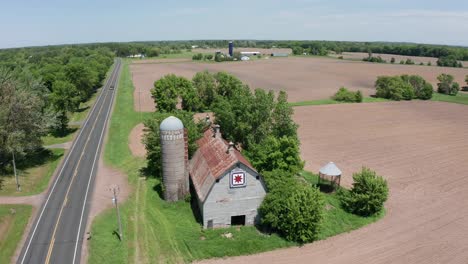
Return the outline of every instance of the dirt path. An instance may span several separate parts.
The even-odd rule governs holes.
[[[349,186],[352,179],[351,173],[360,169],[362,165],[372,168],[387,179],[390,187],[390,196],[386,205],[387,211],[385,218],[364,228],[300,247],[280,250],[249,256],[204,261],[203,263],[414,263],[467,263],[468,257],[468,184],[468,119],[456,113],[466,113],[468,106],[437,102],[395,102],[392,103],[331,105],[295,108],[295,121],[300,124],[299,132],[302,156],[306,161],[306,169],[316,171],[328,161],[333,161],[344,171],[342,182]]]
[[[144,136],[144,129],[145,127],[143,123],[141,123],[137,125],[131,130],[129,137],[128,145],[131,152],[133,156],[140,157],[145,157],[146,155],[146,150],[145,146],[142,142],[142,140]]]
[[[99,163],[94,186],[90,202],[89,200],[90,208],[85,233],[85,237],[83,241],[81,256],[82,263],[86,263],[88,255],[88,241],[87,239],[91,230],[92,221],[100,213],[109,208],[113,207],[112,199],[113,197],[111,186],[118,186],[119,190],[118,197],[119,203],[124,202],[128,197],[131,191],[126,175],[118,170],[105,166],[101,155]]]

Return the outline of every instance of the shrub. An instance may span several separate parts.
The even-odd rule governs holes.
[[[405,64],[405,62],[406,61],[402,60],[401,59],[400,64]]]
[[[439,81],[438,85],[437,83],[438,88],[438,92],[441,93],[455,96],[458,92],[460,88],[459,84],[456,82],[452,82],[454,81],[454,77],[452,75],[448,74],[442,74],[437,77]]]
[[[362,60],[364,61],[378,63],[386,63],[386,61],[379,56],[375,57],[371,56],[369,57],[367,57]]]
[[[432,66],[432,63],[429,61],[427,64],[427,66]]]
[[[449,56],[441,57],[437,60],[437,64],[438,66],[447,67],[463,67],[460,62],[458,62],[455,56],[451,55]]]
[[[426,100],[431,99],[432,97],[433,89],[432,85],[424,80],[421,76],[415,75],[402,75],[401,78],[405,81],[409,83],[413,88],[415,97],[419,99]]]
[[[379,76],[375,84],[376,90],[376,95],[377,97],[389,99],[398,101],[403,99],[406,100],[411,100],[414,96],[414,92],[413,88],[409,83],[404,81],[400,76],[393,76],[395,77],[387,76]]]
[[[203,54],[199,53],[197,54],[196,54],[192,56],[192,60],[202,60],[203,58]]]
[[[260,214],[262,218],[262,223],[276,231],[288,240],[303,243],[314,241],[318,236],[322,220],[324,216],[323,210],[324,206],[324,199],[318,188],[306,186],[298,183],[285,186],[283,188],[277,188],[267,194],[262,204],[259,209]]]
[[[209,54],[205,55],[204,59],[205,57],[205,60],[212,60],[213,59],[213,55],[212,54]]]
[[[405,64],[410,65],[414,65],[415,64],[414,61],[409,58],[407,58],[407,61],[406,59]]]
[[[384,204],[388,197],[388,188],[386,180],[379,176],[373,171],[367,168],[363,167],[361,172],[353,174],[353,179],[354,181],[352,189],[348,192],[344,191],[339,191],[339,198],[342,205],[345,210],[351,213],[363,216],[370,216],[380,212],[383,208]]]
[[[341,87],[338,91],[332,98],[334,100],[344,102],[362,102],[362,93],[359,91],[356,92],[350,91],[344,87]]]
[[[393,56],[390,61],[393,65],[395,62],[395,58]]]
[[[337,58],[343,60],[345,58],[342,56],[340,56]]]

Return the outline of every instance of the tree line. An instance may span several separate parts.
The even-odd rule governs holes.
[[[78,110],[80,103],[87,101],[102,83],[110,66],[113,62],[114,54],[109,48],[81,46],[77,47],[70,46],[58,47],[41,47],[0,50],[0,120],[0,170],[8,170],[10,162],[14,161],[15,157],[19,160],[43,147],[41,137],[49,133],[61,135],[67,132],[69,115]]]

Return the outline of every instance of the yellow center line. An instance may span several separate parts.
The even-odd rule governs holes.
[[[87,146],[90,140],[93,131],[97,122],[99,116],[104,106],[104,103],[107,97],[108,93],[107,91],[103,100],[95,120],[89,134],[84,147],[82,151],[73,175],[65,195],[64,201],[62,204],[57,220],[52,236],[51,242],[49,246],[47,256],[45,262],[47,264],[50,262],[50,258],[54,247],[55,241],[55,236],[58,226],[60,222],[61,216],[64,208],[67,203],[68,199],[68,195],[74,182],[74,180],[78,172],[78,169],[85,152]]]

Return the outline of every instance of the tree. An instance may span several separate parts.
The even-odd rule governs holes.
[[[437,84],[438,88],[438,92],[441,93],[455,96],[458,92],[460,88],[458,83],[454,82],[454,78],[452,75],[448,74],[442,74],[437,77],[439,83]]]
[[[51,103],[52,103],[55,110],[59,113],[60,127],[60,132],[64,133],[66,131],[68,124],[68,119],[67,114],[70,112],[74,112],[78,107],[80,103],[80,98],[79,93],[75,86],[68,81],[64,81],[58,80],[53,83],[52,88],[53,92],[50,96]]]
[[[197,54],[196,54],[192,56],[192,60],[202,60],[203,58],[203,54],[199,53]]]
[[[323,210],[324,206],[324,200],[323,196],[317,188],[297,184],[293,184],[282,188],[277,188],[267,194],[262,204],[259,209],[260,214],[262,218],[262,223],[277,231],[288,240],[303,243],[311,242],[317,239],[322,221],[324,216]]]
[[[246,155],[249,159],[254,167],[260,172],[265,171],[280,170],[287,171],[293,174],[297,174],[303,169],[304,163],[300,157],[299,141],[298,138],[285,136],[278,138],[273,136],[269,136],[258,144],[253,145],[246,151]]]
[[[0,109],[0,151],[11,156],[15,175],[17,183],[17,190],[20,191],[20,186],[16,171],[16,158],[36,149],[42,146],[41,136],[45,135],[46,131],[46,123],[43,115],[44,101],[45,96],[41,96],[38,92],[40,87],[35,86],[32,82],[25,82],[21,76],[6,69],[0,69],[0,104],[2,107]]]
[[[90,67],[83,63],[79,62],[74,62],[65,66],[64,72],[66,77],[70,83],[74,84],[80,94],[81,101],[83,102],[87,100],[91,95],[95,87],[99,82],[97,73],[92,71]]]
[[[344,209],[351,213],[363,216],[368,216],[373,215],[379,212],[383,209],[384,204],[388,197],[388,188],[386,180],[376,174],[376,172],[364,167],[363,166],[361,172],[352,174],[354,182],[351,191],[340,191],[339,196],[340,201]]]
[[[213,59],[213,55],[212,54],[209,54],[205,55],[204,59],[205,57],[205,60],[212,60]]]
[[[197,72],[193,78],[192,80],[193,86],[194,86],[201,101],[203,109],[204,108],[211,108],[211,106],[215,99],[216,93],[216,81],[212,74],[211,75],[208,71],[204,71],[202,72]]]
[[[289,105],[287,93],[283,91],[280,91],[277,98],[272,115],[272,119],[273,123],[272,131],[274,136],[279,137],[285,136],[292,137],[297,137],[297,130],[298,126],[292,118],[294,113],[294,109]]]
[[[395,62],[395,58],[393,56],[390,61],[393,65]]]
[[[415,94],[416,98],[424,100],[427,100],[432,98],[433,89],[432,85],[425,80],[420,76],[416,75],[402,75],[401,78],[412,86]]]
[[[400,76],[379,76],[376,81],[375,85],[376,89],[376,95],[377,97],[389,99],[398,101],[403,99],[406,100],[411,100],[414,95],[414,91],[412,87],[409,83],[404,81]]]
[[[362,102],[363,98],[362,93],[359,91],[356,92],[350,91],[346,88],[342,86],[332,98],[334,100],[342,102],[358,102],[358,103]]]
[[[176,110],[178,101],[181,94],[181,91],[185,89],[189,82],[185,78],[177,76],[173,74],[170,74],[163,77],[154,83],[154,87],[151,91],[152,97],[154,100],[158,111],[163,112],[171,112]]]

